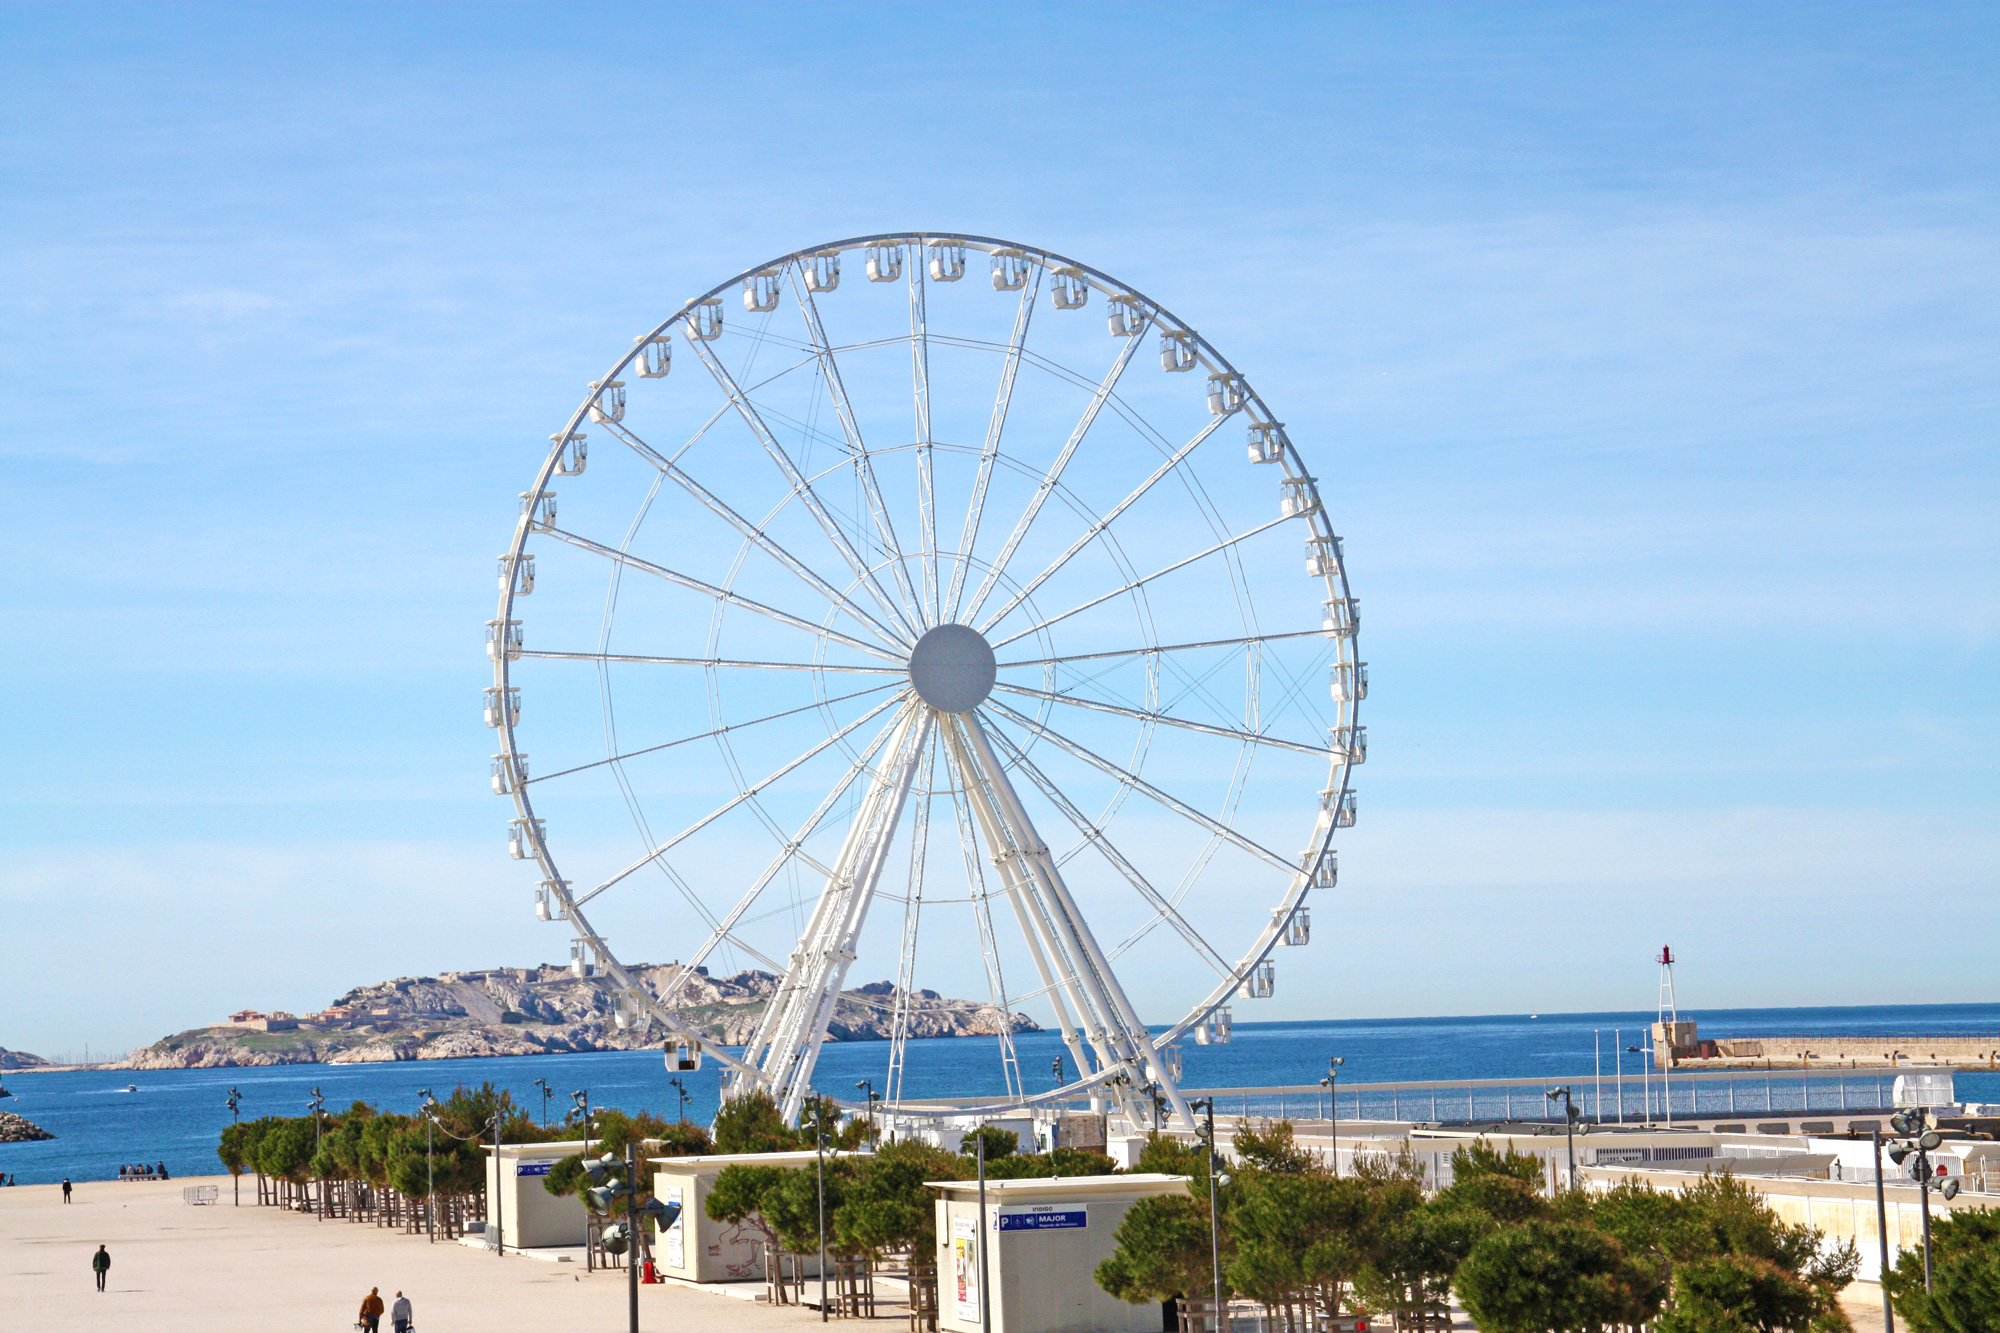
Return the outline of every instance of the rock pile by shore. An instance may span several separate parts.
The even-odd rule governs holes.
[[[56,1137],[32,1122],[14,1113],[0,1111],[0,1143],[39,1141],[52,1139]]]

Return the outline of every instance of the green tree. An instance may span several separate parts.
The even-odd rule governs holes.
[[[1370,1223],[1376,1210],[1369,1184],[1351,1177],[1339,1179],[1308,1165],[1295,1170],[1249,1172],[1241,1180],[1240,1198],[1226,1214],[1233,1252],[1226,1271],[1230,1287],[1270,1306],[1303,1315],[1308,1307],[1330,1317],[1340,1312],[1342,1286],[1355,1277],[1369,1259]],[[1309,1320],[1294,1318],[1295,1325],[1304,1326]]]
[[[1912,1333],[2000,1333],[2000,1210],[1962,1209],[1934,1221],[1932,1229],[1932,1291],[1925,1292],[1923,1256],[1920,1250],[1903,1251],[1885,1281],[1895,1308]]]
[[[1161,1301],[1178,1296],[1207,1296],[1212,1288],[1211,1231],[1205,1186],[1200,1198],[1190,1195],[1161,1195],[1142,1199],[1128,1210],[1114,1234],[1115,1252],[1095,1268],[1094,1277],[1099,1287],[1115,1297],[1136,1304]],[[1224,1262],[1234,1258],[1224,1235]],[[1231,1292],[1225,1280],[1224,1298]]]
[[[705,1203],[705,1210],[711,1219],[751,1228],[759,1232],[772,1247],[782,1248],[778,1236],[765,1214],[766,1201],[782,1184],[787,1171],[782,1167],[748,1163],[726,1166],[717,1176]]]
[[[965,1159],[914,1139],[884,1144],[872,1157],[855,1159],[855,1171],[832,1218],[840,1252],[878,1258],[887,1251],[908,1250],[913,1270],[933,1267],[936,1243],[935,1196],[925,1182],[968,1178]]]
[[[1261,1132],[1245,1124],[1239,1126],[1231,1142],[1240,1168],[1274,1174],[1299,1175],[1321,1169],[1316,1155],[1297,1147],[1291,1121],[1267,1122]]]
[[[787,1124],[774,1100],[765,1091],[758,1090],[724,1100],[713,1125],[713,1139],[716,1153],[732,1155],[792,1151],[811,1146],[809,1139],[804,1139]]]
[[[1765,1259],[1735,1254],[1722,1254],[1682,1264],[1675,1272],[1670,1303],[1653,1326],[1657,1333],[1800,1333],[1815,1327],[1847,1327],[1843,1315],[1837,1324],[1822,1325],[1818,1322],[1829,1313],[1817,1291],[1808,1282]]]
[[[1188,1176],[1201,1182],[1200,1188],[1205,1191],[1209,1157],[1205,1148],[1156,1131],[1149,1133],[1134,1166],[1135,1172],[1144,1173]]]
[[[966,1156],[975,1156],[978,1144],[983,1142],[985,1159],[990,1164],[1017,1153],[1019,1146],[1019,1137],[1017,1133],[988,1125],[983,1125],[964,1137],[959,1151]]]
[[[1454,1276],[1454,1286],[1476,1325],[1487,1333],[1600,1333],[1614,1326],[1645,1324],[1658,1312],[1663,1294],[1655,1277],[1629,1262],[1617,1241],[1592,1228],[1573,1223],[1530,1221],[1497,1228],[1474,1245]]]

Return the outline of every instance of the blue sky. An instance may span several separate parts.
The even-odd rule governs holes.
[[[1995,383],[2000,303],[1996,16],[1985,6],[289,6],[104,8],[0,7],[0,370],[8,541],[1,1045],[49,1052],[135,1045],[243,1005],[315,1009],[352,984],[402,974],[557,958],[565,942],[530,916],[485,777],[480,631],[519,492],[590,378],[686,297],[760,260],[838,236],[919,226],[1014,237],[1086,259],[1171,305],[1249,373],[1312,455],[1363,603],[1372,748],[1338,898],[1320,905],[1315,966],[1243,1019],[1633,1008],[1651,1001],[1653,951],[1673,942],[1689,1006],[1990,1000],[2000,851]]]

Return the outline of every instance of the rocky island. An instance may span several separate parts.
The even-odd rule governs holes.
[[[318,1015],[242,1011],[223,1023],[174,1034],[129,1055],[118,1067],[143,1069],[370,1062],[636,1049],[660,1043],[660,1031],[618,1027],[613,992],[606,978],[548,965],[401,978],[351,990]],[[749,1040],[780,980],[769,972],[746,971],[724,978],[670,964],[632,966],[630,974],[657,998],[677,985],[676,1011],[689,1027],[717,1045],[741,1045]],[[992,1004],[947,998],[923,989],[907,995],[907,1034],[913,1038],[989,1035],[1039,1030],[1026,1014],[1004,1013]],[[830,1041],[888,1039],[898,996],[896,986],[884,980],[842,992],[829,1027]]]

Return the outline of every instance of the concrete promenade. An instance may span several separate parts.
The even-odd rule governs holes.
[[[620,1333],[627,1327],[625,1274],[575,1272],[576,1267],[405,1236],[398,1231],[230,1203],[227,1176],[165,1182],[77,1184],[72,1205],[64,1206],[58,1185],[0,1188],[0,1299],[14,1324],[37,1331],[91,1328],[106,1333],[267,1333],[274,1329],[348,1333],[371,1285],[390,1302],[398,1288],[410,1296],[420,1333],[543,1333],[555,1329]],[[679,1285],[641,1286],[641,1328],[662,1333],[721,1328],[748,1333],[819,1326],[817,1310],[776,1308]],[[97,1294],[89,1260],[100,1243],[108,1245],[113,1262],[105,1294]],[[219,1205],[185,1206],[181,1188],[189,1184],[220,1185]],[[866,1327],[903,1325],[907,1316],[900,1305]]]

